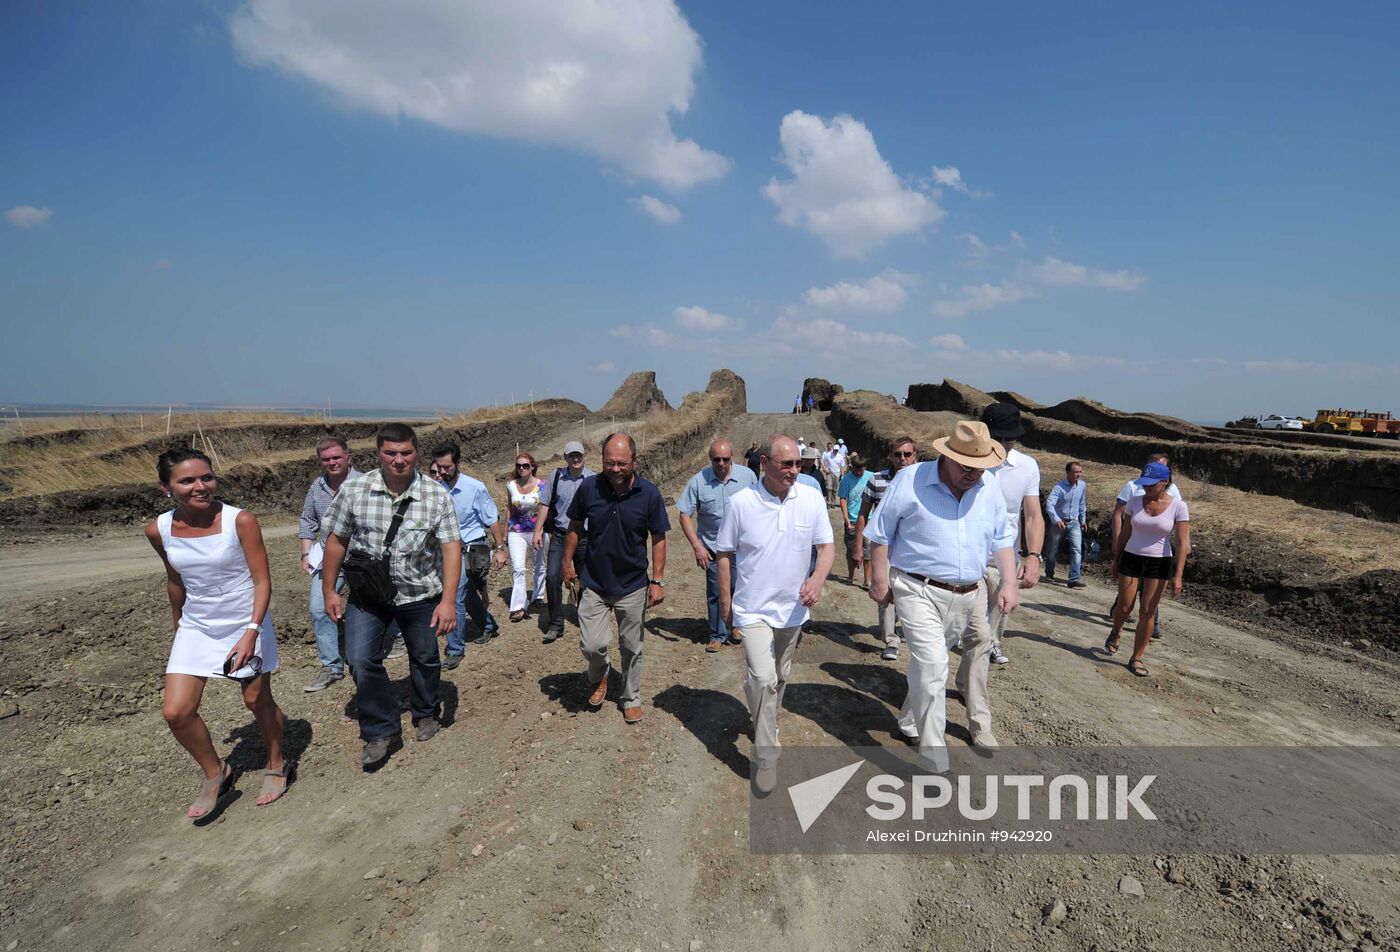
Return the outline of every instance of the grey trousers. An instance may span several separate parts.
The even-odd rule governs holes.
[[[624,683],[621,703],[624,708],[640,706],[640,685],[644,631],[643,625],[649,588],[645,587],[617,600],[606,600],[595,591],[585,588],[578,607],[578,615],[581,632],[580,649],[588,665],[587,678],[592,685],[607,677],[610,671],[609,650],[612,633],[609,615],[616,617]]]
[[[801,627],[773,628],[762,621],[741,627],[747,670],[744,688],[752,720],[755,757],[760,768],[774,767],[780,753],[778,738],[777,720],[798,644],[801,638]]]
[[[896,632],[895,627],[897,619],[895,604],[880,604],[878,608],[878,622],[884,642],[887,647],[899,647],[900,639]]]

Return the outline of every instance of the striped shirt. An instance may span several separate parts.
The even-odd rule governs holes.
[[[313,482],[306,495],[300,519],[298,538],[324,542],[325,536],[323,529],[325,516],[337,494],[330,487],[326,477],[322,475]],[[342,486],[347,482],[363,475],[361,472],[351,467]]]
[[[1006,503],[995,475],[986,472],[959,500],[941,480],[937,459],[903,468],[890,483],[880,506],[863,533],[873,544],[889,546],[889,562],[892,567],[951,584],[974,584],[981,579],[992,551],[1012,548],[1015,536],[1008,519]]]
[[[386,488],[380,469],[344,483],[325,517],[325,530],[347,541],[347,548],[377,557],[383,553],[384,540],[396,508],[405,497],[411,500],[390,552],[390,571],[398,591],[394,604],[401,605],[424,600],[438,595],[443,591],[441,545],[460,542],[458,520],[451,498],[442,485],[417,473],[402,495],[396,497]]]
[[[869,480],[865,489],[862,501],[862,512],[868,507],[867,521],[872,521],[874,517],[874,510],[880,503],[894,475],[890,468],[882,471],[869,473]],[[859,517],[860,513],[854,513],[851,517],[853,523]]]

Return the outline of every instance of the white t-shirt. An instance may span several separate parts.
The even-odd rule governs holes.
[[[838,475],[840,474],[842,466],[842,458],[836,448],[823,453],[822,458],[823,467],[827,472]]]
[[[994,476],[1002,492],[1006,505],[1008,522],[1011,530],[1014,547],[1019,554],[1021,545],[1020,538],[1020,523],[1023,512],[1023,499],[1033,496],[1039,509],[1040,473],[1037,460],[1014,447],[1008,452],[1005,463],[988,471]]]
[[[715,552],[734,552],[737,578],[732,580],[733,623],[736,628],[762,621],[775,628],[801,626],[810,615],[799,599],[799,589],[808,577],[813,545],[833,543],[833,532],[821,491],[800,483],[794,484],[784,499],[777,499],[761,482],[732,496],[718,532]]]

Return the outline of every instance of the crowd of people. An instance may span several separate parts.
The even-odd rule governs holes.
[[[1084,466],[1072,461],[1042,504],[1038,462],[1016,445],[1026,431],[1016,406],[999,402],[934,442],[925,462],[908,434],[890,438],[887,468],[875,471],[841,439],[821,444],[780,434],[752,443],[738,467],[730,439],[709,444],[708,465],[689,479],[676,503],[681,530],[705,579],[707,652],[742,645],[753,734],[755,791],[765,796],[776,784],[779,710],[797,649],[835,563],[833,516],[841,523],[847,582],[869,591],[885,662],[908,650],[907,693],[893,730],[939,770],[946,766],[946,686],[950,647],[961,648],[956,683],[965,703],[973,746],[996,748],[989,689],[991,666],[1010,662],[1001,640],[1024,591],[1053,576],[1062,545],[1068,549],[1068,587],[1082,588],[1082,551],[1089,537]],[[581,442],[565,443],[562,466],[542,475],[532,454],[521,452],[502,491],[505,520],[488,486],[462,471],[460,447],[450,441],[433,446],[426,472],[420,472],[417,435],[407,424],[386,424],[377,431],[375,469],[356,471],[344,440],[327,438],[315,447],[321,473],[307,492],[298,530],[320,670],[304,691],[324,691],[350,673],[354,681],[364,770],[378,769],[400,742],[402,713],[384,665],[397,634],[409,659],[411,720],[417,742],[429,742],[441,728],[440,671],[460,665],[469,640],[486,644],[501,630],[489,608],[490,569],[511,564],[510,620],[517,623],[542,610],[543,643],[554,643],[566,630],[564,588],[573,592],[584,663],[579,692],[590,708],[602,708],[612,688],[610,650],[615,625],[621,666],[618,706],[629,725],[643,718],[641,681],[646,615],[665,599],[669,519],[660,489],[637,473],[637,444],[625,433],[612,433],[601,446],[602,474],[587,469]],[[175,635],[167,668],[164,716],[205,777],[188,816],[206,817],[235,780],[198,713],[209,677],[235,681],[262,733],[268,754],[258,805],[272,804],[286,792],[294,768],[282,751],[282,717],[270,684],[278,665],[267,554],[255,516],[219,501],[213,468],[202,452],[181,448],[160,455],[158,480],[175,507],[147,525],[146,536],[165,564]],[[1179,596],[1190,546],[1189,517],[1166,456],[1156,453],[1118,495],[1110,522],[1115,600],[1105,652],[1115,654],[1135,603],[1140,609],[1128,670],[1146,678],[1145,652],[1160,629],[1157,613],[1164,592]]]

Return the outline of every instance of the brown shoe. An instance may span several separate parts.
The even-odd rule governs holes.
[[[709,653],[715,653],[719,652],[723,649],[725,642],[717,640],[712,640],[707,643],[705,650]]]
[[[631,724],[638,723],[642,718],[642,709],[639,705],[632,707],[623,708],[623,714],[625,722]]]
[[[608,680],[606,675],[598,683],[590,686],[590,693],[587,700],[588,705],[594,708],[600,708],[604,703],[607,694]]]

